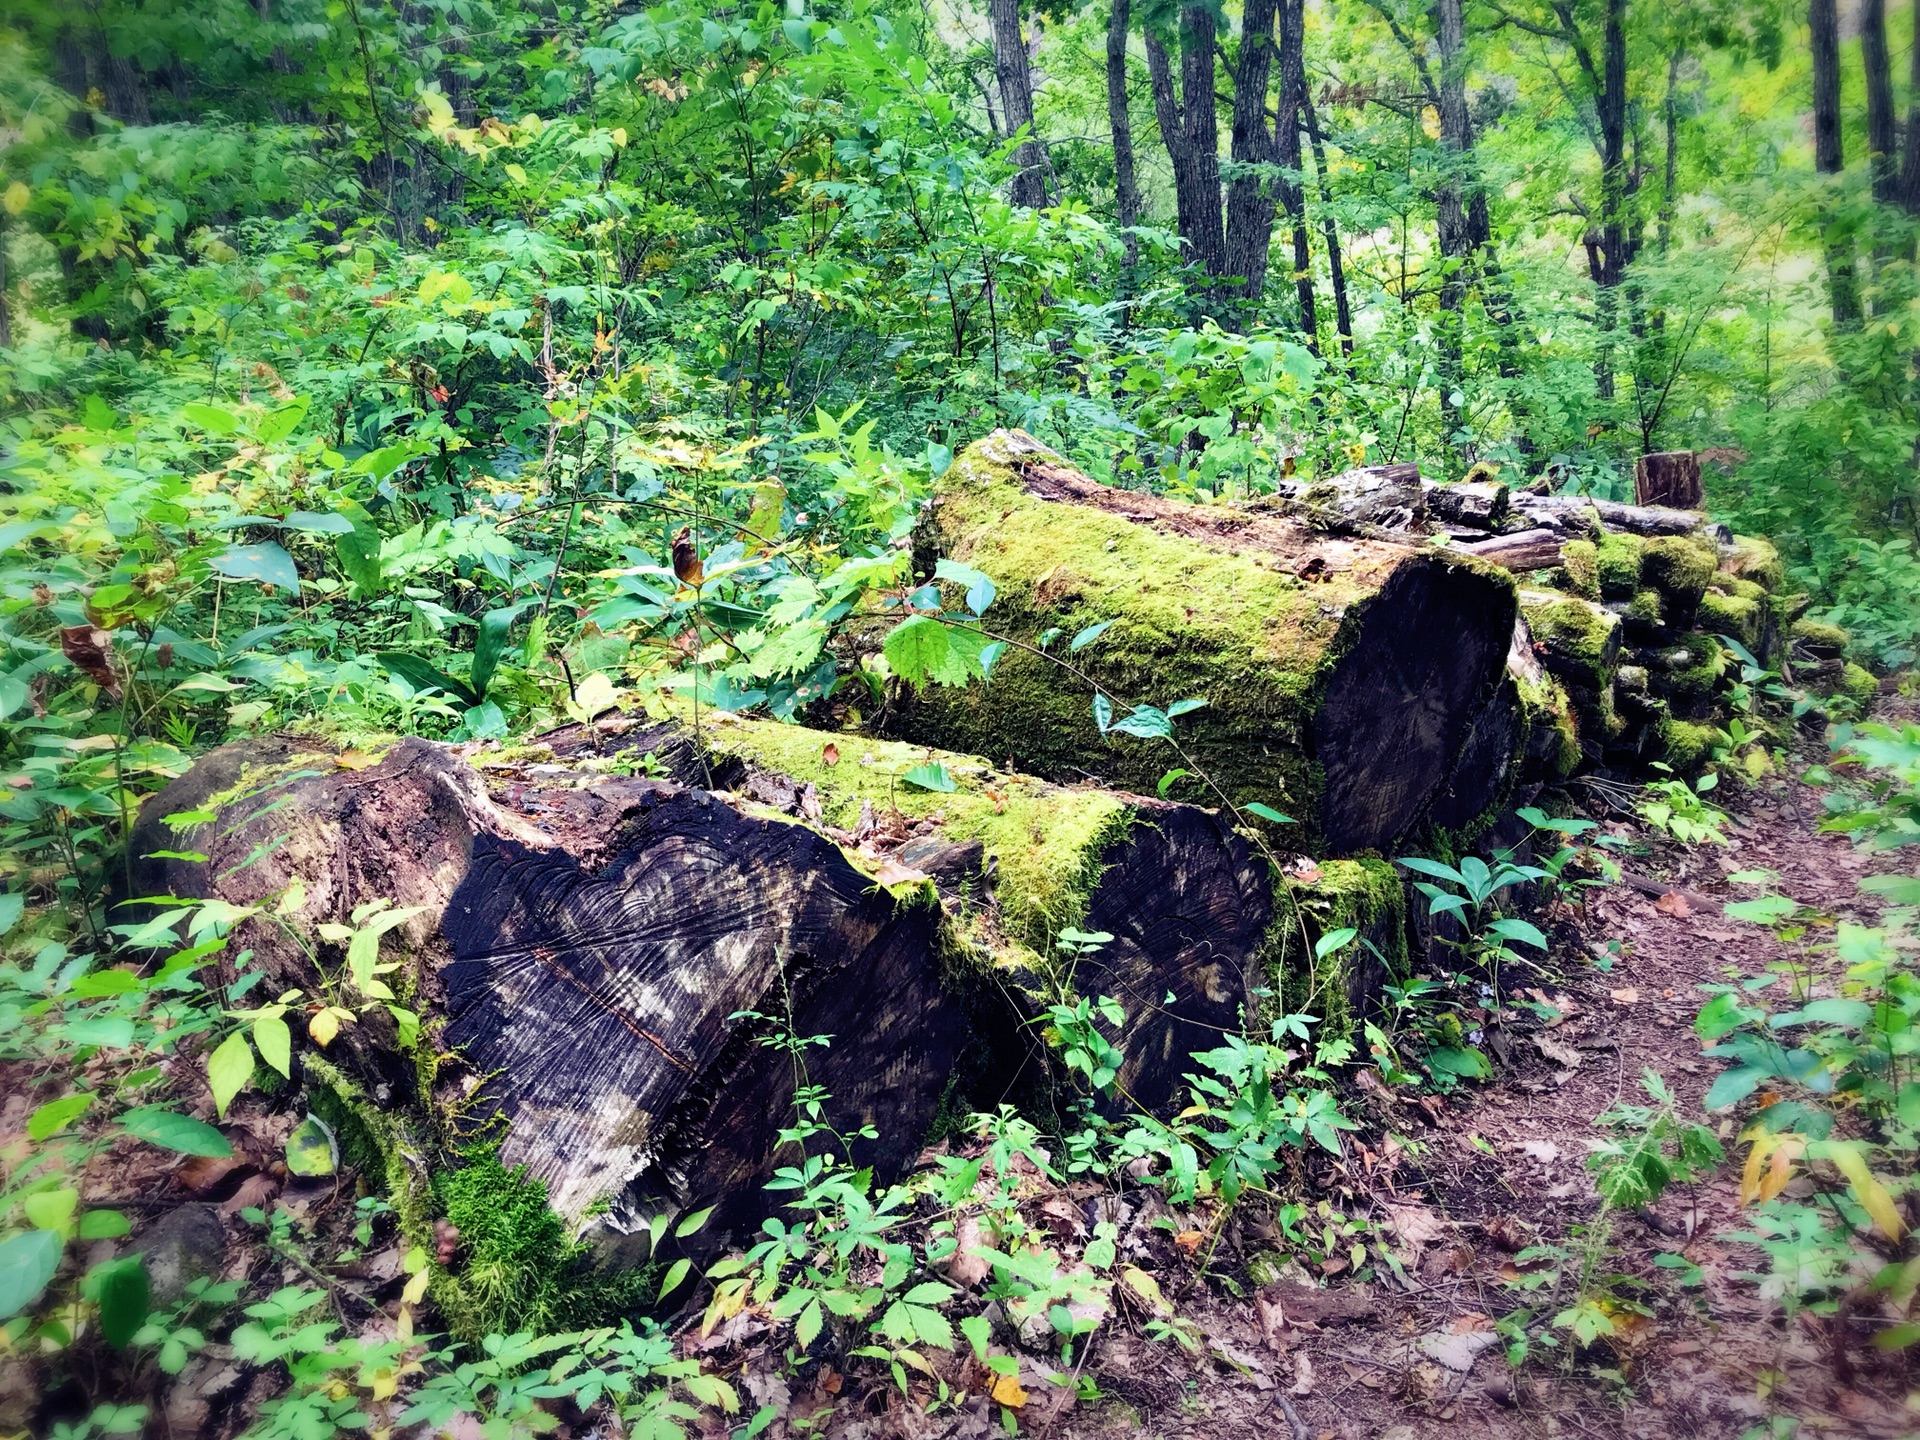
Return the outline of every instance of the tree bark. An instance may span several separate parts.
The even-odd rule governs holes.
[[[1190,260],[1214,280],[1227,274],[1214,91],[1214,58],[1216,27],[1212,12],[1195,4],[1180,10],[1180,94],[1176,96],[1170,58],[1163,42],[1150,31],[1145,41],[1157,119],[1173,170],[1178,228]]]
[[[1327,537],[1284,515],[1189,505],[1097,485],[1023,432],[1000,431],[968,448],[944,477],[917,535],[916,562],[928,571],[942,555],[977,565],[1001,587],[989,629],[1035,645],[1042,634],[1112,620],[1099,642],[1070,657],[1084,681],[1026,650],[1007,651],[984,692],[937,690],[904,700],[897,722],[902,736],[925,743],[1012,756],[1026,769],[1057,780],[1099,775],[1126,787],[1149,788],[1173,762],[1165,744],[1101,733],[1087,713],[1094,683],[1123,717],[1127,705],[1204,698],[1208,706],[1178,721],[1182,749],[1238,804],[1261,801],[1297,818],[1282,843],[1319,856],[1390,847],[1415,830],[1504,668],[1516,609],[1510,583],[1428,547]]]
[[[1628,71],[1625,32],[1625,0],[1607,0],[1603,33],[1602,82],[1596,99],[1601,143],[1601,206],[1599,264],[1597,274],[1601,342],[1596,364],[1596,380],[1601,397],[1611,399],[1614,393],[1613,343],[1619,317],[1619,294],[1630,259],[1631,232],[1627,215],[1630,181],[1626,156]]]
[[[1809,0],[1809,15],[1816,172],[1837,177],[1844,168],[1838,26],[1835,0]],[[1826,249],[1832,319],[1836,331],[1856,330],[1862,320],[1851,237],[1838,232],[1830,223]]]
[[[993,38],[997,81],[1008,138],[1025,128],[1029,136],[1014,153],[1018,169],[1010,186],[1010,197],[1015,204],[1039,209],[1048,203],[1047,156],[1034,128],[1035,120],[1029,56],[1022,30],[1019,0],[990,0],[989,15]]]
[[[1125,231],[1138,224],[1142,211],[1134,158],[1127,78],[1127,59],[1130,0],[1112,0],[1106,39],[1105,83],[1115,170],[1116,223]],[[1138,237],[1128,233],[1124,238],[1125,260],[1131,287],[1131,272],[1138,263]]]

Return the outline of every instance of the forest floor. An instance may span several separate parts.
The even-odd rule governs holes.
[[[1872,921],[1877,904],[1855,890],[1862,875],[1895,866],[1855,850],[1843,836],[1818,833],[1819,792],[1785,776],[1736,801],[1726,848],[1658,846],[1630,866],[1642,882],[1592,891],[1574,926],[1597,965],[1559,956],[1559,975],[1542,993],[1563,1018],[1493,1042],[1502,1062],[1494,1080],[1428,1107],[1386,1100],[1389,1141],[1366,1176],[1367,1202],[1393,1233],[1407,1275],[1314,1292],[1280,1281],[1239,1302],[1180,1295],[1182,1313],[1196,1313],[1209,1343],[1209,1364],[1122,1334],[1106,1342],[1091,1367],[1101,1388],[1126,1404],[1084,1407],[1061,1432],[1089,1439],[1138,1433],[1167,1439],[1262,1434],[1319,1440],[1432,1440],[1441,1436],[1720,1437],[1814,1435],[1899,1438],[1920,1435],[1920,1390],[1862,1345],[1837,1365],[1827,1321],[1803,1312],[1790,1320],[1746,1272],[1763,1268],[1756,1249],[1720,1237],[1750,1228],[1739,1204],[1740,1158],[1731,1121],[1718,1122],[1729,1160],[1698,1184],[1672,1187],[1652,1209],[1616,1215],[1592,1235],[1600,1203],[1584,1166],[1597,1117],[1619,1102],[1645,1103],[1641,1072],[1659,1071],[1691,1119],[1721,1064],[1703,1055],[1691,1022],[1705,999],[1698,986],[1761,974],[1781,953],[1771,930],[1722,916],[1720,903],[1753,895],[1724,877],[1759,867],[1779,872],[1779,891],[1838,920]],[[1653,1314],[1617,1314],[1618,1333],[1578,1355],[1536,1348],[1527,1365],[1511,1368],[1491,1320],[1528,1301],[1513,1283],[1541,1262],[1515,1258],[1527,1246],[1563,1246],[1576,1266],[1583,1254]]]

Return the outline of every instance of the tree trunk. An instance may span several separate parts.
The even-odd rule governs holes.
[[[1027,642],[1111,620],[1112,628],[1070,660],[1125,716],[1127,705],[1204,698],[1208,706],[1178,721],[1182,748],[1237,804],[1259,801],[1298,818],[1281,843],[1320,856],[1388,848],[1415,830],[1505,667],[1516,603],[1508,582],[1430,548],[1328,537],[1281,515],[1188,505],[1097,485],[1020,431],[1000,431],[968,448],[944,477],[917,536],[917,561],[928,571],[941,555],[978,566],[1000,585],[990,629]],[[905,700],[897,724],[907,739],[1004,756],[1051,779],[1103,776],[1128,787],[1149,788],[1178,760],[1165,744],[1098,732],[1085,683],[1046,659],[1016,648],[1001,657],[984,692],[939,690]]]
[[[1046,153],[1034,130],[1034,105],[1029,58],[1022,30],[1019,0],[990,0],[989,13],[993,39],[997,80],[1008,138],[1026,128],[1028,137],[1014,153],[1018,169],[1011,183],[1010,196],[1013,203],[1037,209],[1048,204],[1047,163]]]
[[[1336,325],[1343,355],[1350,358],[1354,348],[1352,321],[1342,254],[1334,212],[1329,170],[1315,108],[1310,93],[1304,99],[1303,112],[1314,158],[1336,315]]]
[[[1449,172],[1436,197],[1436,226],[1443,271],[1439,295],[1441,367],[1440,381],[1443,440],[1449,447],[1460,423],[1454,397],[1464,381],[1464,300],[1472,280],[1472,267],[1482,241],[1472,221],[1470,208],[1478,193],[1469,176],[1473,135],[1467,103],[1467,61],[1462,0],[1437,0],[1435,11],[1440,67],[1438,105],[1442,143],[1448,153]]]
[[[1816,171],[1822,174],[1839,176],[1844,166],[1841,118],[1841,93],[1838,25],[1835,0],[1809,0],[1810,44],[1812,63]],[[1832,318],[1837,332],[1857,329],[1862,319],[1851,238],[1830,226],[1826,246]]]
[[[1317,314],[1304,189],[1300,179],[1302,171],[1301,133],[1303,108],[1307,100],[1307,85],[1304,67],[1304,13],[1306,0],[1280,0],[1280,51],[1281,85],[1275,136],[1277,161],[1290,176],[1281,183],[1281,198],[1292,221],[1295,281],[1300,313],[1300,326],[1308,348],[1317,356],[1319,352]]]
[[[948,1093],[990,1108],[1045,1068],[1028,1050],[1032,1019],[1053,1000],[1110,993],[1124,1005],[1122,1083],[1131,1105],[1166,1111],[1191,1055],[1260,1010],[1276,918],[1271,884],[1245,842],[1206,810],[1085,788],[1060,789],[944,754],[954,793],[913,792],[900,777],[930,759],[924,749],[764,722],[728,721],[697,743],[678,723],[611,717],[552,735],[517,757],[402,739],[367,768],[346,768],[319,742],[275,740],[221,748],[142,809],[133,854],[177,849],[161,816],[204,808],[217,815],[192,838],[209,860],[142,859],[134,893],[218,897],[249,907],[301,890],[281,923],[243,918],[228,953],[249,949],[273,988],[338,994],[364,1013],[333,1041],[327,1057],[379,1102],[449,1141],[505,1121],[504,1165],[525,1164],[561,1215],[591,1222],[616,1253],[662,1203],[719,1207],[702,1241],[747,1233],[777,1205],[761,1187],[793,1154],[777,1133],[792,1121],[796,1079],[788,1052],[764,1044],[780,1016],[797,1036],[831,1035],[828,1047],[807,1049],[805,1081],[827,1090],[827,1120],[845,1134],[873,1125],[852,1156],[888,1180],[905,1172]],[[424,1057],[401,1052],[383,1006],[361,1006],[330,948],[311,934],[376,898],[422,908],[388,944],[401,969],[386,978],[421,1014]],[[1053,940],[1068,925],[1113,936],[1091,954],[1067,961]],[[645,752],[674,779],[624,778],[614,762]]]
[[[1173,170],[1178,229],[1188,249],[1188,260],[1216,279],[1227,274],[1214,93],[1215,22],[1211,11],[1196,5],[1180,10],[1181,94],[1176,97],[1170,58],[1163,43],[1150,31],[1145,41],[1157,119]]]
[[[1124,231],[1138,225],[1142,210],[1133,149],[1127,78],[1127,58],[1130,0],[1112,0],[1106,39],[1106,92],[1115,170],[1116,221]],[[1131,272],[1138,263],[1138,237],[1127,233],[1124,241],[1129,293],[1132,282]]]
[[[1275,49],[1274,32],[1277,0],[1246,0],[1239,53],[1233,71],[1230,156],[1235,165],[1260,169],[1236,173],[1227,188],[1225,235],[1227,273],[1237,280],[1231,291],[1242,300],[1243,314],[1250,319],[1263,293],[1279,185],[1271,171],[1280,161],[1275,132],[1268,127],[1267,112]]]
[[[1898,200],[1910,214],[1920,213],[1920,4],[1913,7],[1914,32],[1910,53],[1909,88],[1909,106],[1905,132],[1903,156],[1898,186]]]
[[[1895,200],[1897,186],[1897,149],[1896,124],[1886,31],[1885,0],[1863,0],[1861,11],[1861,51],[1866,83],[1868,151],[1874,197],[1886,204]]]
[[[1612,399],[1614,392],[1614,335],[1619,321],[1619,294],[1630,259],[1631,234],[1627,213],[1630,179],[1626,156],[1628,71],[1625,32],[1625,0],[1607,0],[1603,36],[1603,74],[1600,92],[1596,98],[1601,142],[1601,207],[1598,268],[1594,278],[1599,290],[1600,349],[1596,361],[1596,381],[1601,398]]]

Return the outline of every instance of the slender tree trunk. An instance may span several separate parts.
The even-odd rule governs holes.
[[[1840,106],[1841,102],[1838,25],[1835,0],[1809,0],[1816,171],[1823,174],[1839,176],[1844,166]],[[1830,231],[1826,247],[1832,317],[1836,331],[1856,329],[1862,320],[1850,237]]]
[[[1444,443],[1450,445],[1460,423],[1454,399],[1464,380],[1464,301],[1472,280],[1473,262],[1480,242],[1469,210],[1478,186],[1471,184],[1469,156],[1474,142],[1467,102],[1467,64],[1462,0],[1439,0],[1434,8],[1440,64],[1438,111],[1448,170],[1436,197],[1436,227],[1443,272],[1438,300],[1440,309],[1440,397]]]
[[[1226,274],[1223,208],[1220,189],[1217,124],[1214,103],[1214,60],[1216,25],[1212,12],[1197,5],[1182,9],[1180,16],[1181,65],[1180,83],[1183,99],[1176,97],[1170,58],[1163,43],[1149,32],[1146,46],[1156,114],[1173,169],[1179,232],[1187,247],[1189,260],[1216,278]]]
[[[1677,147],[1679,122],[1678,99],[1678,80],[1684,52],[1676,48],[1669,56],[1667,83],[1664,105],[1665,147],[1662,202],[1658,225],[1658,240],[1660,252],[1664,257],[1670,250],[1672,225],[1677,206]]]
[[[1301,114],[1308,96],[1304,62],[1304,13],[1306,0],[1280,0],[1280,50],[1281,84],[1275,137],[1277,160],[1289,176],[1281,184],[1281,199],[1292,220],[1295,280],[1300,310],[1300,324],[1306,344],[1315,355],[1319,354],[1317,315],[1304,187],[1302,183]]]
[[[1127,87],[1127,58],[1130,0],[1112,0],[1106,39],[1106,91],[1115,170],[1116,219],[1123,231],[1137,225],[1142,209],[1136,174]],[[1138,237],[1128,233],[1124,239],[1129,294],[1131,290],[1132,272],[1138,261]]]
[[[997,80],[1008,137],[1026,128],[1028,137],[1014,154],[1018,170],[1009,189],[1013,203],[1037,209],[1047,204],[1046,154],[1034,131],[1034,106],[1029,59],[1022,31],[1019,0],[990,0],[989,15],[993,38]]]
[[[1914,35],[1910,55],[1909,88],[1909,107],[1904,140],[1904,151],[1898,187],[1898,200],[1909,213],[1920,213],[1920,3],[1913,6]]]
[[[1233,100],[1231,110],[1230,158],[1240,169],[1229,182],[1226,203],[1225,240],[1227,273],[1238,280],[1232,291],[1243,300],[1243,316],[1250,317],[1262,296],[1276,211],[1277,182],[1271,168],[1280,163],[1275,131],[1269,129],[1266,117],[1275,51],[1276,0],[1246,0],[1243,10],[1241,45],[1233,73]]]
[[[9,234],[8,227],[0,224],[0,349],[10,348],[12,344],[10,304],[8,289],[10,280],[8,268],[8,248]]]
[[[1351,358],[1354,347],[1352,321],[1341,248],[1334,211],[1329,169],[1316,111],[1309,93],[1305,100],[1303,111],[1314,159],[1321,206],[1324,237],[1326,242],[1336,314],[1336,325],[1343,355]]]
[[[1880,201],[1890,203],[1895,198],[1897,141],[1894,105],[1886,31],[1885,0],[1863,0],[1861,12],[1861,50],[1866,82],[1868,147],[1874,196]]]

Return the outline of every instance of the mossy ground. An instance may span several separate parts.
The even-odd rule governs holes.
[[[1872,704],[1877,699],[1879,692],[1879,679],[1858,663],[1849,662],[1843,667],[1838,689],[1863,708]]]
[[[1679,772],[1691,771],[1707,760],[1720,733],[1715,727],[1667,717],[1661,721],[1660,736],[1665,752],[1666,762]]]

